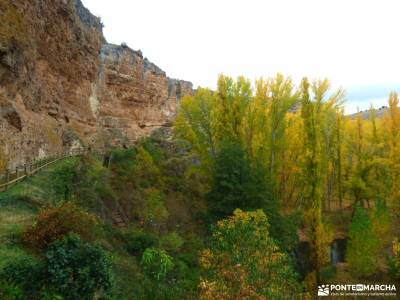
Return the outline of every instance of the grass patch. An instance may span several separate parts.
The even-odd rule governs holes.
[[[0,193],[0,269],[10,262],[31,255],[21,246],[19,238],[21,233],[24,228],[34,223],[39,208],[49,204],[54,203],[57,199],[51,182],[56,171],[63,168],[67,165],[76,163],[80,158],[70,158],[58,162],[42,170],[33,176],[17,184],[5,192]]]
[[[29,254],[22,246],[19,241],[19,237],[21,232],[24,227],[33,223],[35,218],[35,211],[23,202],[18,202],[2,201],[0,204],[0,269],[10,262],[15,261],[23,257],[29,256]]]
[[[17,184],[12,187],[7,191],[0,194],[0,203],[7,203],[12,204],[16,202],[24,202],[33,208],[40,206],[51,204],[55,204],[59,198],[56,191],[55,192],[54,184],[57,180],[57,174],[62,170],[76,164],[80,158],[74,157],[59,161],[41,170],[36,174]]]

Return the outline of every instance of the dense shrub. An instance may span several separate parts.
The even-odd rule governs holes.
[[[164,194],[159,190],[155,188],[148,188],[143,191],[143,196],[144,198],[142,210],[139,215],[146,223],[154,226],[158,225],[167,219],[169,213],[165,206],[164,201]]]
[[[161,247],[167,250],[167,251],[176,252],[183,246],[184,241],[180,235],[175,232],[171,232],[163,236],[160,240]]]
[[[103,203],[111,201],[115,198],[114,192],[110,184],[110,170],[104,167],[101,161],[91,156],[83,158],[77,168],[77,182],[74,187],[73,201],[81,206],[86,208],[91,211],[95,212],[99,215],[104,213],[105,205]]]
[[[22,292],[21,288],[11,283],[5,282],[0,282],[0,299],[7,300],[23,300],[24,298],[23,292]]]
[[[107,295],[111,290],[113,286],[113,277],[111,271],[111,260],[108,254],[98,245],[93,245],[83,242],[76,234],[70,234],[62,240],[57,241],[50,245],[46,252],[42,261],[30,259],[26,259],[10,263],[3,270],[0,274],[0,282],[4,282],[8,285],[1,287],[6,293],[18,293],[21,289],[25,296],[23,299],[63,299],[68,300],[83,299],[92,300],[95,294],[101,296]]]
[[[39,261],[33,258],[29,258],[25,257],[11,262],[5,266],[2,270],[0,274],[0,281],[4,283],[1,288],[3,293],[14,294],[18,294],[23,292],[23,294],[30,295],[31,298],[35,299],[44,283],[43,264]]]
[[[379,237],[379,243],[380,249],[386,248],[384,247],[391,244],[390,238],[391,221],[391,216],[387,206],[386,206],[385,202],[380,199],[376,200],[376,205],[373,211],[371,218],[372,227],[376,237]]]
[[[61,239],[69,233],[73,232],[81,235],[84,239],[91,240],[94,235],[95,228],[97,221],[95,217],[81,208],[72,203],[65,203],[58,207],[46,208],[39,212],[36,224],[27,228],[22,235],[22,239],[23,243],[32,249],[38,251],[44,250],[53,242]]]
[[[111,259],[107,253],[98,245],[92,245],[84,242],[76,235],[68,235],[63,241],[57,241],[51,245],[45,255],[47,267],[45,271],[49,286],[57,293],[61,295],[66,299],[93,299],[95,293],[100,294],[107,294],[111,289],[113,285],[113,277],[111,271]]]
[[[365,209],[360,206],[356,206],[355,214],[350,225],[349,232],[349,241],[347,245],[346,257],[351,271],[355,276],[360,277],[373,275],[377,269],[377,260],[379,249],[379,240],[373,229],[372,223]]]
[[[144,251],[142,256],[141,263],[142,266],[147,275],[151,277],[157,281],[161,281],[165,279],[168,273],[174,268],[174,264],[172,258],[164,250],[160,249],[153,248],[149,248]]]
[[[155,186],[159,188],[163,185],[162,178],[160,170],[154,161],[152,156],[143,147],[139,147],[137,150],[135,166],[132,174],[130,175],[134,176],[135,182],[136,187],[145,189],[150,188]]]
[[[141,256],[146,249],[155,247],[157,244],[157,238],[153,235],[149,233],[143,232],[135,232],[133,233],[129,232],[129,233],[124,236],[126,237],[124,237],[127,248],[129,252],[135,255]]]
[[[126,150],[116,151],[111,154],[111,169],[117,174],[120,179],[127,180],[130,178],[133,171],[135,165],[135,161],[136,153],[134,149],[128,149],[130,150]]]
[[[165,159],[165,152],[150,139],[148,138],[144,138],[139,141],[139,147],[143,148],[145,151],[149,153],[155,163],[157,164],[161,163],[163,159]]]
[[[57,198],[61,200],[68,200],[72,196],[73,186],[74,181],[76,181],[76,171],[75,169],[76,165],[75,161],[66,161],[61,167],[57,168],[52,172],[51,176],[52,178],[51,183],[54,191]]]

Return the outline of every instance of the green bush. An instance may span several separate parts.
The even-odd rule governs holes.
[[[92,157],[87,157],[80,162],[77,173],[77,182],[74,187],[74,201],[80,205],[100,215],[104,212],[105,207],[104,202],[109,202],[114,200],[115,198],[114,192],[110,184],[110,180],[111,174],[109,169],[105,168],[102,164],[102,162]]]
[[[161,247],[167,250],[167,251],[176,252],[180,250],[183,245],[184,241],[176,232],[171,232],[164,236],[160,239]]]
[[[171,295],[170,299],[181,298],[181,299],[186,297],[194,299],[198,297],[193,296],[197,293],[199,284],[200,276],[200,270],[198,265],[192,266],[194,265],[188,265],[183,259],[175,258],[175,267],[173,272],[174,284],[173,286],[169,286],[169,295]],[[189,296],[192,295],[192,297]]]
[[[0,299],[7,300],[23,300],[24,298],[23,292],[21,288],[11,283],[4,282],[0,282]]]
[[[124,150],[116,151],[111,154],[111,168],[118,176],[119,177],[124,179],[127,180],[130,178],[132,173],[135,166],[136,153],[134,149],[130,149],[128,150]]]
[[[360,206],[357,206],[349,230],[349,241],[347,245],[346,257],[349,264],[350,269],[354,276],[360,277],[373,275],[377,269],[377,260],[379,249],[379,240],[373,229],[372,223],[365,209]]]
[[[1,294],[22,294],[29,295],[34,299],[38,294],[44,282],[45,278],[43,272],[43,266],[40,261],[33,258],[25,258],[15,261],[11,262],[4,267],[0,274],[0,281],[3,282],[1,289]]]
[[[168,217],[169,213],[165,206],[165,195],[159,190],[155,188],[148,188],[143,191],[144,202],[142,210],[139,215],[147,223],[145,224],[150,224],[156,227],[158,225],[164,222]]]
[[[151,139],[147,138],[144,138],[139,141],[139,147],[141,147],[147,151],[151,156],[155,163],[160,164],[165,157],[165,154],[162,149],[155,144],[154,143]]]
[[[111,271],[111,258],[99,245],[92,245],[84,242],[76,235],[71,234],[61,241],[57,241],[51,245],[45,255],[46,263],[46,268],[45,273],[48,285],[53,291],[67,299],[93,299],[94,295],[105,295],[109,293],[113,286],[113,277]]]
[[[10,292],[10,287],[14,286],[21,288],[26,298],[31,299],[63,299],[67,300],[84,299],[90,300],[94,298],[94,295],[105,296],[110,293],[113,286],[113,277],[111,271],[111,261],[109,256],[99,245],[92,245],[84,242],[76,235],[70,234],[64,240],[54,242],[45,253],[43,261],[32,259],[25,259],[8,264],[0,274],[0,282],[4,282],[9,285],[6,291]],[[17,293],[19,289],[15,288],[11,292]]]
[[[157,244],[157,238],[153,235],[149,233],[143,232],[137,232],[135,233],[129,233],[125,235],[125,241],[127,248],[129,252],[135,255],[141,256],[146,249],[155,247]]]
[[[57,168],[52,172],[51,177],[52,178],[51,183],[57,199],[64,200],[69,200],[72,195],[72,189],[73,185],[76,180],[76,165],[74,161],[68,161],[61,166],[62,167]]]
[[[164,250],[160,249],[153,248],[149,248],[144,251],[142,256],[141,263],[142,266],[147,275],[151,277],[157,281],[163,281],[166,277],[169,272],[173,270],[174,264],[172,258]]]

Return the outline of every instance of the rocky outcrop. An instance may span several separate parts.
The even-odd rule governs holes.
[[[102,23],[86,9],[79,0],[0,0],[0,73],[0,150],[8,160],[10,166],[35,158],[40,158],[49,154],[82,146],[101,147],[114,145],[127,147],[143,136],[148,134],[154,129],[170,123],[176,113],[179,100],[183,95],[192,93],[192,83],[168,78],[166,73],[145,58],[140,51],[135,51],[124,45],[112,45],[107,43],[102,35]]]
[[[370,118],[371,116],[371,110],[369,109],[365,110],[360,112],[347,115],[348,118],[352,119],[356,119],[359,114],[361,114],[361,118],[365,120]],[[375,117],[377,118],[381,118],[385,116],[388,112],[388,110],[389,110],[387,106],[381,106],[380,108],[374,109]]]

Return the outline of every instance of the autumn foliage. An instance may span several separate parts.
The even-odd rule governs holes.
[[[200,283],[201,293],[200,299],[288,299],[296,295],[298,287],[295,274],[290,265],[287,255],[279,250],[275,242],[269,235],[269,224],[266,215],[260,210],[252,212],[245,212],[237,209],[231,217],[219,221],[213,233],[211,247],[203,252],[201,259],[201,265],[206,273]]]
[[[27,228],[23,233],[21,238],[24,244],[36,251],[41,251],[47,248],[54,241],[63,239],[68,233],[74,233],[78,234],[83,238],[87,240],[92,240],[94,233],[94,228],[97,223],[95,216],[89,213],[72,203],[67,202],[58,207],[45,208],[39,212],[36,224]]]

